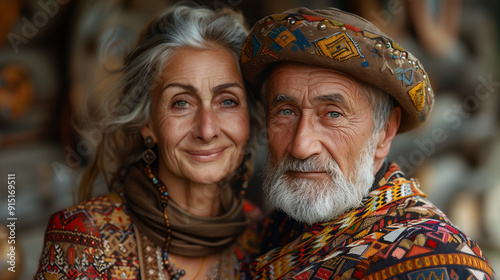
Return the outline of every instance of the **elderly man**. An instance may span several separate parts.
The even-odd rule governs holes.
[[[416,58],[369,22],[358,16],[335,9],[313,10],[298,8],[264,18],[254,26],[242,53],[241,65],[244,78],[260,92],[266,107],[269,150],[264,183],[270,202],[296,220],[308,225],[295,239],[262,255],[251,266],[254,279],[492,279],[494,274],[478,246],[448,220],[444,214],[427,200],[416,180],[406,178],[396,164],[385,161],[395,134],[415,128],[427,119],[432,107],[434,96],[425,70]],[[287,239],[282,221],[275,220],[278,230],[268,229],[268,235],[282,234],[282,241]]]

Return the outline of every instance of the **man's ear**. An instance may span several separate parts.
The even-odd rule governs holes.
[[[396,105],[392,111],[387,122],[386,127],[379,132],[380,136],[377,146],[375,154],[375,160],[383,160],[389,153],[392,141],[396,135],[400,125],[401,117],[401,107]]]

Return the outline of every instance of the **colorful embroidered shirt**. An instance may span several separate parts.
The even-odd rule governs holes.
[[[35,279],[70,279],[74,280],[85,279],[164,279],[161,261],[162,249],[155,245],[133,225],[120,196],[116,193],[111,193],[106,196],[98,197],[70,208],[55,213],[51,218],[45,234],[44,244],[38,270]],[[239,272],[243,268],[247,271],[248,253],[247,249],[254,248],[256,235],[254,231],[256,226],[255,220],[260,212],[246,201],[244,208],[247,218],[251,221],[249,227],[234,246],[222,253],[223,257],[231,258],[231,261],[222,261],[220,273],[222,279],[243,279]]]
[[[308,228],[293,241],[282,247],[276,248],[257,258],[251,265],[251,273],[255,279],[474,279],[493,279],[494,274],[478,245],[451,223],[444,214],[425,198],[425,194],[419,190],[417,181],[407,180],[396,164],[391,164],[378,184],[363,201],[361,206],[345,214],[334,221],[314,225]]]

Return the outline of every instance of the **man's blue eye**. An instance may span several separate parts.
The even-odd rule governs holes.
[[[283,109],[282,111],[281,109],[281,114],[286,115],[292,115],[293,113],[293,111],[289,109]]]
[[[334,111],[328,113],[329,117],[333,118],[337,118],[341,116],[341,114],[337,112],[332,112]]]

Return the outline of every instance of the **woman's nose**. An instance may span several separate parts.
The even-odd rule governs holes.
[[[218,137],[220,131],[218,123],[215,114],[211,108],[202,108],[197,120],[198,126],[195,133],[196,138],[204,141],[205,142],[209,142]]]

